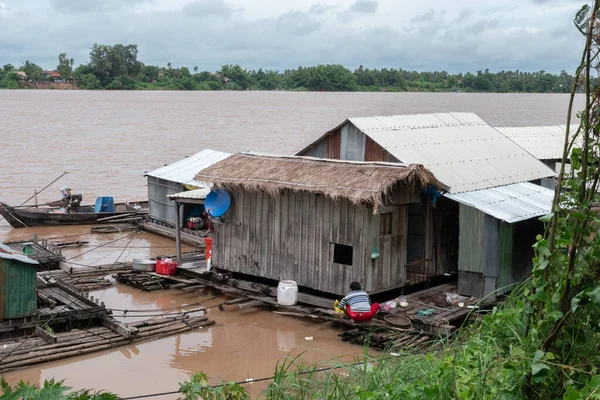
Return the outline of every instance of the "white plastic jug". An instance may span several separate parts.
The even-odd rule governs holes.
[[[297,304],[298,288],[296,282],[288,280],[284,280],[279,282],[277,293],[277,300],[280,305],[289,306]]]

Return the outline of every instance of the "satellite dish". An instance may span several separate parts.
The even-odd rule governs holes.
[[[223,215],[227,212],[229,208],[231,203],[231,199],[229,193],[224,190],[212,190],[207,196],[205,200],[205,207],[207,212],[213,217],[219,217]]]

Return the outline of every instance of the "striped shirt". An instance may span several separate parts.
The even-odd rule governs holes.
[[[371,307],[369,295],[365,291],[361,290],[353,290],[346,295],[339,304],[338,307],[343,310],[347,304],[349,305],[352,312],[369,312]]]

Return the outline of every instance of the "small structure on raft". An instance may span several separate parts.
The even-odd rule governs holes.
[[[426,268],[410,270],[407,266],[407,255],[410,251],[408,209],[410,204],[420,202],[423,189],[438,188],[439,183],[432,173],[420,165],[405,165],[396,163],[323,160],[306,157],[287,157],[248,153],[231,156],[199,172],[195,179],[211,183],[217,188],[228,190],[231,197],[231,207],[224,217],[214,219],[212,266],[233,272],[273,280],[295,280],[300,287],[343,296],[352,281],[361,281],[364,289],[372,293],[385,291],[426,280],[434,273]]]
[[[210,191],[206,183],[195,180],[194,176],[198,171],[226,158],[231,154],[208,149],[204,149],[193,155],[145,174],[148,178],[149,222],[144,224],[144,228],[151,232],[174,238],[177,233],[174,227],[179,227],[181,238],[186,244],[197,245],[203,244],[203,233],[199,231],[199,226],[195,221],[199,220],[204,210],[204,200]],[[175,202],[169,200],[173,198],[182,200]]]
[[[487,296],[508,285],[514,284],[531,271],[535,238],[544,228],[536,218],[550,212],[553,191],[527,182],[554,182],[555,172],[516,143],[472,113],[439,113],[433,114],[348,118],[296,154],[301,156],[362,161],[386,161],[421,164],[435,175],[438,180],[448,187],[447,193],[431,202],[424,196],[422,201],[409,204],[408,211],[409,225],[408,229],[409,245],[408,263],[431,263],[430,269],[441,273],[458,271],[458,293],[479,297]],[[420,249],[415,243],[424,243]]]

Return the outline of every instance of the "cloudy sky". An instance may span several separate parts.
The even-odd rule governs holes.
[[[362,65],[373,68],[390,67],[422,71],[445,70],[450,72],[513,69],[558,72],[564,69],[572,74],[583,45],[583,37],[573,28],[572,18],[586,0],[259,0],[0,0],[0,64],[9,63],[20,65],[28,59],[46,68],[55,68],[58,53],[65,52],[79,65],[88,61],[91,44],[138,44],[139,59],[147,64],[198,67],[202,70],[215,70],[224,64],[238,63],[247,68],[285,69],[305,65],[340,63],[351,69]]]

